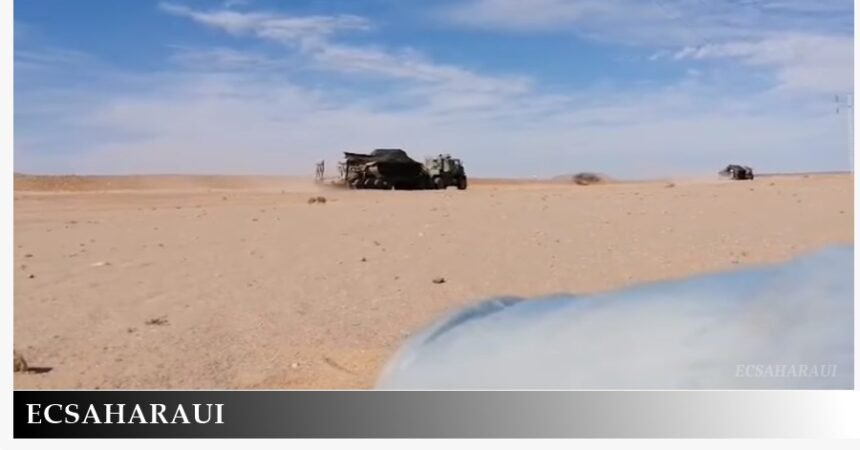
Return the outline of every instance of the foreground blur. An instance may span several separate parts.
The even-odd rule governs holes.
[[[832,247],[781,265],[759,267],[651,284],[589,297],[562,295],[542,299],[496,298],[453,314],[411,339],[390,361],[376,387],[382,389],[851,389],[853,385],[853,247]]]

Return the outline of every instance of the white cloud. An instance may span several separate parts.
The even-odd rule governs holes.
[[[186,17],[196,22],[237,35],[251,35],[284,43],[296,43],[304,45],[315,45],[321,40],[338,31],[357,30],[368,30],[370,26],[369,22],[364,18],[352,15],[291,17],[286,15],[271,13],[242,13],[231,10],[201,11],[195,10],[186,6],[170,3],[161,3],[160,7],[163,11],[177,16]]]
[[[716,58],[733,59],[755,70],[772,70],[780,80],[780,88],[837,92],[850,90],[852,85],[853,41],[852,2],[844,0],[822,2],[814,0],[756,1],[737,2],[726,0],[656,0],[650,1],[628,0],[599,1],[593,0],[541,0],[536,3],[511,0],[473,0],[444,10],[444,17],[452,24],[494,30],[528,32],[562,32],[589,38],[637,47],[658,48],[650,59],[657,62],[667,55],[674,55],[676,60]]]
[[[737,58],[747,64],[755,66],[774,67],[780,79],[780,88],[787,89],[810,90],[832,93],[844,92],[852,89],[853,77],[853,42],[852,37],[791,35],[752,42],[732,42],[695,47],[685,47],[674,54],[675,60],[697,59]]]
[[[36,113],[30,120],[52,130],[49,142],[38,132],[19,132],[16,138],[16,169],[20,171],[56,170],[83,173],[309,173],[315,160],[339,158],[344,150],[367,150],[377,147],[401,147],[418,157],[443,150],[463,156],[474,176],[548,176],[585,170],[597,170],[621,177],[665,176],[680,173],[711,174],[729,161],[740,160],[762,171],[836,169],[850,161],[846,128],[827,103],[818,111],[795,110],[778,97],[718,98],[695,84],[639,94],[582,93],[578,98],[525,96],[500,104],[495,96],[484,97],[480,92],[467,96],[394,90],[376,95],[303,86],[284,77],[274,78],[266,71],[207,72],[198,70],[151,75],[147,81],[108,92],[101,90],[78,92],[76,98],[56,104],[60,97],[23,93],[17,101],[52,109],[50,115]],[[747,101],[762,103],[765,114],[747,106]],[[45,161],[45,154],[62,155],[63,161]],[[391,108],[392,101],[405,106]]]
[[[591,169],[622,177],[660,176],[692,172],[709,174],[733,160],[751,165],[760,171],[828,170],[845,168],[850,160],[847,121],[835,115],[832,100],[796,92],[800,86],[819,86],[821,74],[788,71],[799,57],[789,49],[799,44],[790,40],[780,54],[771,49],[726,43],[683,52],[667,50],[657,61],[677,54],[683,63],[689,59],[733,58],[751,66],[781,66],[783,79],[792,92],[744,90],[723,82],[711,83],[707,70],[693,69],[687,79],[646,90],[629,85],[550,92],[530,76],[485,73],[434,60],[410,48],[395,49],[344,42],[342,33],[369,30],[374,25],[366,18],[341,20],[344,16],[292,16],[274,13],[196,10],[173,4],[162,4],[164,11],[225,32],[285,44],[281,51],[239,49],[231,47],[174,47],[173,64],[155,72],[128,72],[106,67],[102,62],[72,57],[32,57],[19,49],[21,60],[41,61],[16,88],[16,169],[22,171],[53,171],[95,173],[174,172],[201,173],[308,173],[315,160],[338,158],[341,151],[401,146],[417,156],[445,151],[463,156],[475,176],[548,176]],[[835,74],[841,53],[813,52],[812,44],[802,58],[832,59],[833,64],[816,64]],[[80,82],[70,83],[67,74],[76,73]]]
[[[170,60],[185,68],[207,70],[227,70],[268,69],[272,70],[288,68],[290,61],[285,58],[274,58],[265,54],[251,51],[241,51],[227,47],[200,48],[196,47],[173,46],[175,52],[171,55]]]
[[[617,12],[618,6],[606,1],[598,0],[571,1],[557,0],[538,0],[527,2],[512,0],[476,0],[451,8],[448,12],[449,18],[459,23],[477,26],[500,27],[515,30],[530,30],[557,29],[570,26],[575,23],[597,17],[611,15]],[[642,12],[643,8],[632,5],[638,12]],[[644,9],[655,11],[652,6]],[[636,2],[640,4],[645,2]]]
[[[403,79],[424,83],[438,84],[462,92],[475,92],[505,94],[522,94],[530,91],[530,81],[525,77],[496,77],[484,76],[457,66],[434,63],[416,52],[409,50],[397,53],[374,48],[332,44],[326,46],[312,56],[313,60],[322,67],[349,74],[370,74],[388,78]]]
[[[320,68],[339,72],[350,75],[364,75],[426,83],[441,84],[448,88],[463,91],[494,92],[500,94],[516,94],[526,92],[530,82],[524,77],[496,77],[484,76],[460,67],[435,63],[411,48],[393,51],[377,47],[348,45],[331,41],[335,34],[343,31],[358,30],[365,31],[372,28],[372,22],[365,18],[351,15],[294,17],[283,14],[265,13],[242,13],[224,10],[203,12],[179,5],[162,3],[161,8],[168,13],[189,18],[197,22],[235,34],[247,34],[288,45],[298,44],[301,52]]]
[[[564,32],[584,34],[634,45],[673,45],[704,44],[714,40],[761,38],[775,33],[794,32],[808,32],[849,34],[852,30],[853,3],[849,0],[833,0],[824,2],[817,0],[761,1],[707,0],[539,0],[528,2],[513,0],[471,0],[444,7],[440,13],[442,19],[457,25],[503,30],[538,32]]]

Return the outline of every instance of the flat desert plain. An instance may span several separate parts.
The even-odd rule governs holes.
[[[467,191],[349,191],[318,187],[306,180],[281,178],[185,177],[79,178],[16,177],[15,205],[14,344],[34,370],[15,373],[15,388],[371,388],[383,364],[404,339],[448,311],[494,296],[597,292],[644,282],[783,260],[829,245],[853,243],[853,178],[852,174],[759,177],[754,181],[693,181],[626,183],[585,186],[555,182],[474,181]],[[326,196],[325,204],[308,204],[309,196]]]

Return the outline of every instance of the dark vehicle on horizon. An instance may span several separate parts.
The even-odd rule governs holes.
[[[733,180],[754,180],[754,174],[753,169],[748,166],[744,166],[733,164],[731,164],[718,173],[722,177],[729,178]]]

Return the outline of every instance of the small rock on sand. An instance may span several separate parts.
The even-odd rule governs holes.
[[[149,319],[144,323],[147,325],[167,325],[168,323],[166,316],[162,316],[158,317]]]

